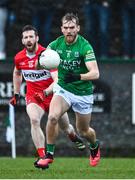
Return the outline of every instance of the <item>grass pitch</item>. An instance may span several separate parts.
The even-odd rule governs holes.
[[[18,158],[14,159],[8,158],[2,158],[1,156],[0,161],[0,178],[3,179],[134,179],[135,177],[135,160],[134,158],[128,159],[130,158],[102,158],[100,164],[96,167],[91,167],[89,166],[89,162],[87,158],[62,158],[56,157],[54,163],[50,165],[49,169],[44,170],[38,169],[36,169],[33,165],[34,158]]]

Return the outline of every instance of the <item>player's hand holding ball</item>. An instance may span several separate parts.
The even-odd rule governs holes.
[[[60,58],[59,54],[55,51],[51,49],[47,49],[43,51],[42,52],[39,57],[38,62],[38,67],[43,68],[48,70],[57,68],[58,67],[60,62]]]

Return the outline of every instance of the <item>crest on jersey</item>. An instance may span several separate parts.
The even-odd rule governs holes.
[[[34,67],[34,61],[28,61],[28,64],[30,68]]]
[[[78,51],[74,53],[74,55],[76,58],[79,57],[79,52]]]

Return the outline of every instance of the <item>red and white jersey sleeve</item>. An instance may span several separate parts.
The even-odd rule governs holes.
[[[43,69],[42,70],[38,70],[35,68],[35,64],[41,51],[45,50],[45,48],[40,45],[39,44],[36,54],[32,57],[28,57],[26,53],[26,49],[24,49],[18,53],[17,54],[15,57],[15,65],[17,69],[22,71],[22,74],[26,82],[27,87],[26,92],[27,95],[30,95],[35,92],[40,92],[47,88],[53,81],[52,76],[51,78],[51,73],[52,71],[56,71],[56,69],[51,71]]]

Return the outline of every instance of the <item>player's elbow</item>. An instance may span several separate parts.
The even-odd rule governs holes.
[[[100,76],[99,71],[95,71],[94,73],[93,71],[93,80],[99,79]]]
[[[99,79],[100,75],[99,71],[98,70],[95,74],[95,79]]]

